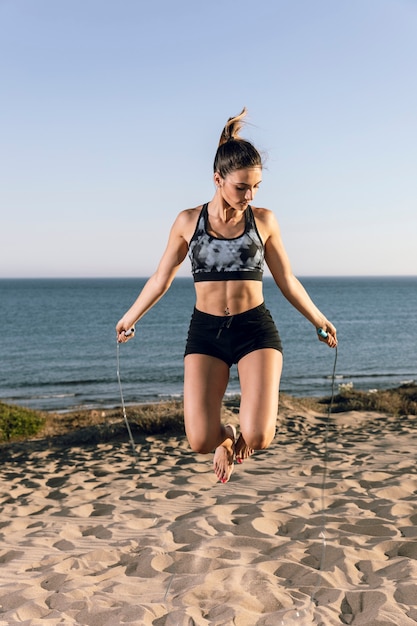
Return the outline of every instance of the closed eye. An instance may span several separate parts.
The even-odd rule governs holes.
[[[250,186],[236,186],[236,189],[240,191],[244,191],[251,188]],[[254,186],[254,189],[259,189],[260,183],[259,183]]]

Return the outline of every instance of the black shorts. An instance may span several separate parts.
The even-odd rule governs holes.
[[[282,346],[278,331],[270,313],[264,303],[241,314],[226,316],[218,316],[207,314],[195,309],[191,319],[184,356],[197,353],[215,357],[227,363],[229,367],[236,363],[243,357],[253,351],[265,348],[272,348],[282,352]]]

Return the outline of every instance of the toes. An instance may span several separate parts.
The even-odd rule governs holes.
[[[240,435],[236,445],[236,462],[240,464],[245,460],[251,456],[253,454],[254,450],[248,447],[242,436],[243,435]]]

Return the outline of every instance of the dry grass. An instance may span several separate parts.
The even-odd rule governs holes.
[[[382,390],[371,392],[356,391],[347,387],[335,396],[332,409],[333,412],[357,411],[374,411],[394,416],[405,415],[417,415],[417,385],[413,383],[403,385],[397,388],[386,390]],[[321,406],[327,406],[330,401],[329,397],[319,401]]]

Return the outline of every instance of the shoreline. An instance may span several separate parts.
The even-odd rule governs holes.
[[[105,401],[98,396],[81,403],[67,404],[60,406],[48,406],[50,400],[66,396],[75,399],[75,394],[59,394],[55,396],[48,396],[46,404],[39,403],[35,405],[34,398],[24,398],[12,395],[0,397],[0,404],[19,406],[32,411],[52,414],[62,414],[89,411],[105,411],[117,409],[121,403],[120,393]],[[412,387],[417,385],[417,379],[403,377],[391,384],[386,382],[383,386],[366,385],[362,386],[351,382],[352,376],[335,375],[335,394],[340,395],[351,388],[353,392],[357,392],[361,394],[369,394],[387,392],[391,392],[404,387]],[[322,377],[325,382],[320,391],[303,392],[303,391],[285,390],[285,385],[281,385],[280,396],[285,396],[301,400],[314,400],[319,401],[330,396],[332,376],[329,374]],[[163,404],[173,402],[183,401],[183,393],[178,393],[144,396],[136,400],[126,400],[126,393],[123,389],[124,402],[126,407],[131,407]],[[232,399],[240,395],[240,388],[227,390],[224,397],[225,401]]]

